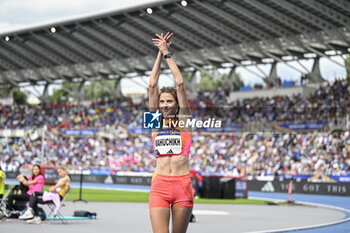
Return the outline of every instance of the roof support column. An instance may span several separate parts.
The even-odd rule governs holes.
[[[77,98],[79,102],[83,101],[85,98],[85,84],[86,80],[84,79],[82,79],[82,81],[80,83],[77,95],[78,95]]]
[[[190,80],[190,90],[194,93],[198,93],[199,89],[199,86],[197,82],[196,77],[197,70],[196,69],[191,73]]]
[[[199,89],[198,84],[196,80],[196,75],[197,69],[194,69],[190,74],[190,75],[189,79],[183,78],[184,84],[189,91],[189,93],[197,93]],[[173,78],[171,75],[171,80],[173,80]],[[170,78],[170,75],[167,76]]]
[[[230,92],[239,90],[241,85],[238,81],[238,79],[236,71],[237,66],[233,66],[230,71],[229,74],[228,78],[224,81],[226,81],[225,86],[228,87],[228,88]]]
[[[121,79],[123,78],[120,78],[116,79],[116,80],[114,88],[113,96],[117,98],[123,97],[122,91],[121,88]]]
[[[43,103],[47,103],[50,102],[50,97],[48,93],[48,91],[50,83],[46,83],[44,89],[42,96],[41,95],[40,99]]]
[[[320,58],[318,55],[314,60],[314,65],[313,63],[312,71],[306,75],[306,77],[309,81],[311,83],[320,83],[325,81],[322,77],[320,70]]]
[[[281,81],[277,74],[277,64],[278,64],[277,62],[273,62],[271,68],[270,72],[268,77],[263,80],[268,84],[268,83],[272,84],[272,86],[276,87],[280,87],[281,85]]]

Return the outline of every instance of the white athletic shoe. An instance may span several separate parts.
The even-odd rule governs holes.
[[[32,219],[25,221],[28,223],[33,224],[31,223],[37,224],[41,224],[41,218],[37,216]]]
[[[34,217],[32,211],[29,209],[27,209],[27,210],[23,215],[19,216],[20,221],[21,220],[25,220],[32,219]]]

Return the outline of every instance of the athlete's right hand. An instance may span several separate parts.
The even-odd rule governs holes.
[[[169,33],[169,31],[164,37],[162,32],[161,35],[157,34],[154,34],[159,38],[153,38],[152,40],[154,45],[157,46],[162,53],[165,54],[168,52],[168,49],[171,44],[170,38],[173,36],[173,33]]]

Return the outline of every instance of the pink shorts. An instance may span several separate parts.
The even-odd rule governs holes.
[[[193,207],[194,202],[193,195],[192,184],[190,174],[183,175],[179,176],[167,176],[154,173],[152,180],[151,188],[149,198],[149,208],[161,207],[170,208],[170,205],[176,206],[187,207]]]

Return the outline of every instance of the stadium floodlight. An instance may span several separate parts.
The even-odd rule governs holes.
[[[304,53],[304,58],[315,58],[318,56],[314,53],[306,53],[305,55]]]
[[[188,6],[187,5],[187,1],[183,0],[182,2],[181,0],[181,5],[184,7]]]
[[[56,31],[56,28],[55,27],[51,27],[50,31],[53,33],[57,32]]]
[[[286,61],[290,61],[294,59],[294,57],[292,56],[282,56],[282,60]]]
[[[245,66],[249,65],[253,65],[253,62],[249,60],[246,60],[241,62],[242,65],[247,65]]]
[[[333,56],[338,54],[338,52],[334,50],[330,50],[323,52],[328,56]]]
[[[273,63],[274,61],[274,59],[270,58],[264,58],[260,61],[262,61],[262,63]]]
[[[5,38],[5,41],[9,41],[10,39],[9,35],[8,37],[7,35]]]
[[[221,66],[225,68],[229,68],[233,67],[233,64],[231,63],[222,63]]]
[[[147,12],[148,14],[152,14],[153,12],[154,11],[150,8],[147,8]]]

